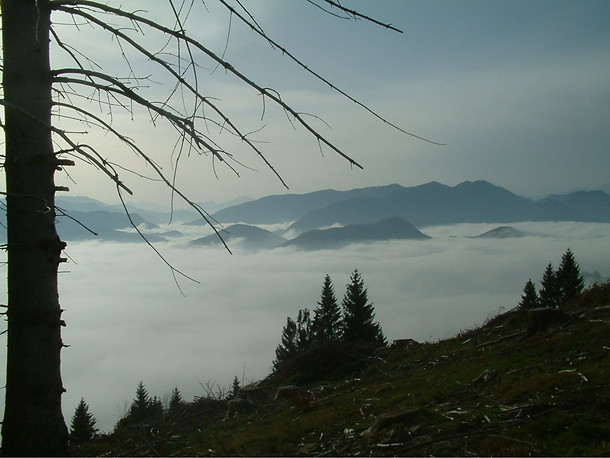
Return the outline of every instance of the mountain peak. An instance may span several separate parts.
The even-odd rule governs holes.
[[[371,224],[354,224],[343,227],[339,227],[320,230],[313,230],[305,232],[293,239],[285,243],[284,246],[296,246],[300,248],[309,250],[326,249],[336,249],[352,243],[363,243],[367,242],[406,239],[422,240],[430,238],[401,217],[394,216]]]
[[[461,189],[465,188],[472,189],[501,189],[507,192],[511,192],[499,186],[493,184],[485,180],[479,180],[471,181],[467,180],[460,183],[453,188],[457,189]]]

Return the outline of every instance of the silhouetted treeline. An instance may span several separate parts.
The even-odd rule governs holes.
[[[316,345],[331,341],[362,342],[377,346],[385,346],[387,342],[380,325],[374,321],[375,315],[373,306],[368,299],[368,293],[360,273],[355,269],[351,276],[340,307],[337,302],[331,277],[327,274],[324,279],[320,300],[313,312],[313,318],[308,308],[299,310],[296,320],[289,317],[282,331],[281,342],[276,349],[276,358],[273,363],[275,369],[283,362],[291,359]]]
[[[551,263],[547,264],[541,280],[541,287],[537,293],[535,284],[530,278],[525,285],[519,307],[524,310],[528,310],[539,307],[555,308],[559,308],[566,303],[574,300],[584,290],[584,279],[580,272],[580,268],[571,250],[568,248],[563,255],[558,269],[554,270]]]

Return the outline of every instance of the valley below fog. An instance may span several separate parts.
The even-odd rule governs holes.
[[[316,308],[325,274],[330,274],[338,301],[342,298],[351,273],[356,267],[362,275],[378,320],[389,340],[406,338],[430,342],[482,324],[487,318],[517,305],[529,277],[539,286],[544,268],[550,261],[556,267],[568,246],[574,253],[587,283],[606,281],[610,275],[610,225],[603,223],[562,222],[511,223],[523,236],[515,238],[471,238],[496,228],[500,224],[462,224],[418,228],[432,238],[424,240],[397,240],[349,245],[338,250],[301,250],[290,247],[250,251],[237,239],[231,242],[232,255],[220,247],[189,245],[204,228],[178,225],[159,227],[157,231],[179,230],[180,235],[154,246],[177,269],[200,282],[196,283],[174,273],[146,244],[88,241],[70,242],[66,251],[70,260],[60,275],[60,299],[67,324],[62,337],[69,347],[62,352],[63,378],[67,392],[63,397],[64,414],[68,423],[81,397],[86,399],[101,431],[109,431],[126,410],[134,396],[138,381],[143,381],[150,394],[162,398],[177,386],[186,400],[206,393],[201,385],[214,384],[228,389],[235,375],[246,384],[268,376],[287,316],[295,317],[300,308]]]

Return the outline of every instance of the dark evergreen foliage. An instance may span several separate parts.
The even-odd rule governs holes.
[[[96,434],[98,430],[95,427],[96,421],[92,414],[89,411],[89,407],[82,397],[71,420],[70,435],[71,440],[82,442],[92,439]]]
[[[128,417],[130,420],[139,421],[160,415],[163,413],[163,404],[159,398],[155,397],[151,398],[142,381],[140,381],[136,391],[136,396],[131,405],[129,410]]]
[[[568,248],[562,257],[560,265],[556,273],[557,280],[560,291],[560,299],[561,303],[574,300],[584,289],[584,281],[583,277],[580,273],[580,269],[571,250]]]
[[[241,387],[239,380],[237,376],[235,376],[233,380],[229,396],[230,399],[235,398],[238,396],[239,391]]]
[[[306,308],[299,310],[297,317],[297,336],[296,345],[298,353],[308,350],[312,345],[313,340],[312,327],[312,322],[310,316],[310,310]]]
[[[523,293],[519,306],[522,310],[529,310],[540,306],[540,300],[537,293],[535,285],[530,278],[524,288]]]
[[[279,364],[292,358],[298,354],[297,339],[297,323],[291,318],[287,316],[287,321],[282,331],[281,342],[275,350],[276,358],[273,364],[275,370]]]
[[[282,331],[281,344],[275,349],[276,357],[273,363],[274,372],[278,369],[281,363],[287,361],[319,344],[337,341],[358,342],[380,346],[388,344],[378,323],[374,322],[374,310],[372,304],[368,303],[367,291],[364,287],[364,282],[356,269],[351,277],[351,284],[347,284],[347,291],[343,301],[343,314],[337,303],[330,275],[325,276],[321,297],[312,320],[310,310],[306,308],[299,310],[296,321],[289,317]]]
[[[317,307],[314,311],[314,317],[312,325],[313,337],[315,344],[319,343],[339,340],[341,336],[341,310],[337,302],[332,282],[330,275],[327,274],[324,279],[321,297]]]
[[[343,310],[343,340],[350,342],[361,341],[381,346],[388,344],[378,323],[374,322],[375,315],[373,305],[368,302],[367,290],[364,286],[364,281],[356,268],[350,278],[351,282],[347,286],[346,292],[342,302]]]
[[[136,392],[136,396],[131,405],[129,411],[129,415],[130,419],[138,421],[144,419],[147,415],[148,411],[148,407],[150,404],[150,398],[148,392],[144,386],[143,382],[140,381],[137,388]]]
[[[561,295],[559,285],[555,271],[554,271],[551,263],[549,263],[546,268],[541,283],[541,288],[539,292],[539,297],[541,306],[552,308],[558,308],[561,302]]]
[[[282,331],[281,343],[276,349],[276,358],[273,364],[275,370],[280,363],[291,359],[298,354],[307,350],[312,347],[313,341],[312,325],[309,308],[299,310],[296,321],[287,316],[287,322]]]
[[[571,250],[568,248],[562,257],[559,268],[554,272],[551,263],[548,264],[543,275],[542,287],[539,293],[541,305],[552,308],[557,308],[568,302],[572,301],[584,290],[584,279],[580,272],[580,268]]]
[[[154,396],[151,400],[148,409],[147,416],[148,418],[161,416],[163,414],[164,410],[163,403],[161,399],[156,396]]]
[[[172,392],[169,401],[168,406],[168,410],[171,411],[175,411],[181,408],[184,404],[181,394],[178,388],[176,387],[175,387]]]

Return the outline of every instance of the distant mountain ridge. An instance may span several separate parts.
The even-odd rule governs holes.
[[[61,238],[68,241],[74,241],[95,238],[103,239],[105,241],[130,242],[138,242],[142,240],[140,234],[124,231],[127,229],[132,229],[133,227],[124,212],[116,211],[99,210],[89,211],[75,211],[68,212],[66,216],[59,214],[56,219],[56,225],[57,231]],[[144,230],[158,228],[155,224],[149,222],[142,217],[137,212],[130,215],[133,223]],[[152,242],[161,241],[165,239],[164,238],[154,234],[146,234],[147,238]]]
[[[405,187],[395,184],[387,186],[340,191],[329,190],[300,195],[290,194],[267,197],[224,209],[214,214],[214,218],[223,223],[242,222],[248,224],[273,223],[295,221],[289,229],[299,233],[336,225],[371,224],[397,215],[417,227],[446,224],[465,223],[509,223],[523,221],[567,221],[610,222],[610,195],[602,191],[581,191],[564,195],[554,195],[537,201],[517,195],[499,186],[481,180],[473,182],[466,181],[453,187],[434,182],[412,187]]]
[[[352,243],[395,240],[423,240],[431,238],[421,232],[411,224],[398,217],[393,217],[373,224],[355,224],[342,227],[332,228],[321,230],[313,230],[303,233],[296,237],[284,243],[282,246],[295,246],[300,248],[309,250],[326,249],[337,249]]]
[[[98,240],[120,242],[143,242],[142,237],[133,231],[133,227],[121,204],[108,204],[88,197],[78,196],[62,196],[56,198],[56,228],[62,240],[71,241],[77,241],[93,239]],[[171,220],[175,222],[192,220],[198,216],[194,209],[183,209],[173,210],[152,204],[140,204],[143,206],[128,204],[131,218],[134,224],[143,230],[148,241],[153,242],[164,241],[182,235],[177,231],[170,231],[163,233],[151,233],[151,230],[158,229],[158,224],[166,224]],[[232,203],[238,204],[250,199],[245,197],[240,197],[224,203],[209,202],[201,204],[202,208],[212,208],[221,209]],[[5,243],[7,238],[6,231],[6,212],[0,212],[0,243]]]
[[[517,238],[526,236],[527,234],[521,231],[509,226],[501,226],[481,234],[473,237],[474,238],[487,238],[494,239]]]
[[[285,242],[284,238],[267,230],[255,226],[242,224],[234,224],[219,232],[223,240],[227,243],[237,240],[242,239],[252,248],[274,248]],[[216,234],[212,234],[192,241],[191,245],[221,245],[220,237]]]
[[[350,198],[363,197],[382,197],[402,187],[396,184],[386,186],[372,187],[355,189],[347,191],[324,190],[303,194],[285,194],[268,196],[223,209],[212,215],[216,220],[227,223],[234,222],[243,222],[249,224],[269,224],[295,221],[308,213],[333,203],[343,201]]]
[[[608,194],[603,191],[576,191],[568,194],[560,195],[550,195],[541,201],[548,203],[555,202],[564,205],[579,211],[585,218],[589,218],[594,221],[598,219],[600,214],[606,215],[606,219],[599,222],[608,222],[610,219],[610,199]]]
[[[521,197],[499,186],[481,180],[472,182],[466,181],[453,187],[434,182],[412,187],[404,187],[398,184],[354,189],[346,191],[324,190],[303,194],[274,195],[244,202],[245,198],[240,198],[237,205],[224,208],[211,216],[224,226],[241,222],[244,227],[231,227],[229,238],[238,238],[258,247],[274,247],[307,232],[339,226],[345,230],[307,236],[311,240],[318,238],[334,238],[333,246],[340,246],[339,237],[347,241],[359,238],[353,235],[365,228],[345,228],[356,225],[371,225],[393,218],[399,218],[418,228],[429,226],[462,223],[493,223],[506,224],[525,221],[557,221],[610,222],[610,195],[603,191],[578,191],[565,194],[553,195],[537,200]],[[106,204],[86,197],[63,196],[57,198],[58,213],[58,231],[63,240],[99,239],[109,241],[142,241],[141,237],[130,230],[131,224],[120,206]],[[162,241],[181,234],[177,233],[154,234],[155,225],[169,222],[170,214],[152,206],[142,208],[129,204],[131,215],[135,223],[146,230],[149,241]],[[193,210],[180,210],[173,213],[173,221],[193,221],[192,224],[206,224]],[[271,233],[252,225],[284,223],[294,223],[281,233]],[[0,241],[6,241],[6,230],[0,226]],[[197,244],[213,243],[211,238],[198,239]],[[374,240],[375,236],[369,234],[360,240]],[[5,224],[4,218],[0,218],[0,225]],[[305,238],[297,243],[305,243]]]
[[[247,249],[268,249],[293,246],[305,250],[338,249],[350,244],[404,239],[419,240],[430,238],[421,232],[409,223],[398,217],[394,217],[372,224],[357,224],[341,227],[309,231],[299,235],[293,239],[287,240],[279,235],[253,225],[238,224],[232,225],[221,231],[220,234],[225,242],[229,244],[240,240],[244,242]],[[221,242],[218,234],[212,234],[192,241],[190,245],[210,245],[219,246]]]

